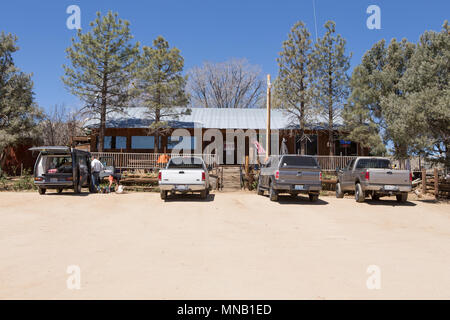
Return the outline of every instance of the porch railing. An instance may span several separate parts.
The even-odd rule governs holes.
[[[354,156],[315,156],[315,157],[318,162],[320,166],[322,171],[335,171],[337,167],[342,168],[348,165],[349,162],[358,157]]]
[[[103,152],[91,152],[92,155],[100,158],[103,157],[109,157],[113,158],[116,168],[121,169],[154,169],[163,168],[166,164],[158,161],[163,154],[164,153],[125,153]],[[217,164],[217,159],[215,154],[190,154],[190,156],[195,156],[202,157],[207,165],[216,166]]]

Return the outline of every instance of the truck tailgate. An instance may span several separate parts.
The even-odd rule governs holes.
[[[279,181],[282,183],[296,184],[311,185],[316,185],[321,184],[320,177],[320,170],[315,168],[280,168],[279,173]]]
[[[203,170],[195,169],[166,169],[161,171],[161,184],[188,184],[190,185],[195,184],[200,184],[204,183],[202,179]]]
[[[379,169],[368,169],[370,176],[369,180],[371,184],[398,185],[407,185],[410,183],[409,178],[410,173],[406,170],[401,170]]]

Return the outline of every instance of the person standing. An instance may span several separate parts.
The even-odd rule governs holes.
[[[91,179],[94,187],[98,192],[100,188],[99,183],[100,183],[99,179],[99,175],[100,173],[103,169],[103,165],[96,157],[92,157],[91,166],[91,171],[92,177]]]

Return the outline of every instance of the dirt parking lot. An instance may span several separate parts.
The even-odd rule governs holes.
[[[36,193],[0,193],[0,299],[107,299],[112,298],[163,299],[258,299],[437,298],[450,299],[450,204],[415,201],[400,205],[393,199],[376,202],[357,203],[352,199],[339,199],[324,197],[314,205],[305,198],[293,199],[283,196],[278,204],[249,192],[212,194],[207,202],[193,196],[162,202],[157,193],[101,194],[77,196],[70,194],[40,196]],[[67,267],[71,265],[80,266],[81,290],[67,289]],[[367,278],[377,275],[366,273],[370,265],[379,267],[381,288],[369,290],[366,284]]]

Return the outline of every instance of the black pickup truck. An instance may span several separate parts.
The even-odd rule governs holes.
[[[271,201],[277,201],[279,193],[286,193],[295,196],[301,193],[309,195],[310,201],[317,201],[321,190],[321,182],[322,178],[321,169],[315,158],[310,156],[290,155],[283,155],[279,156],[271,156],[262,166],[260,172],[257,191],[258,195],[264,195],[264,191],[268,190]]]

